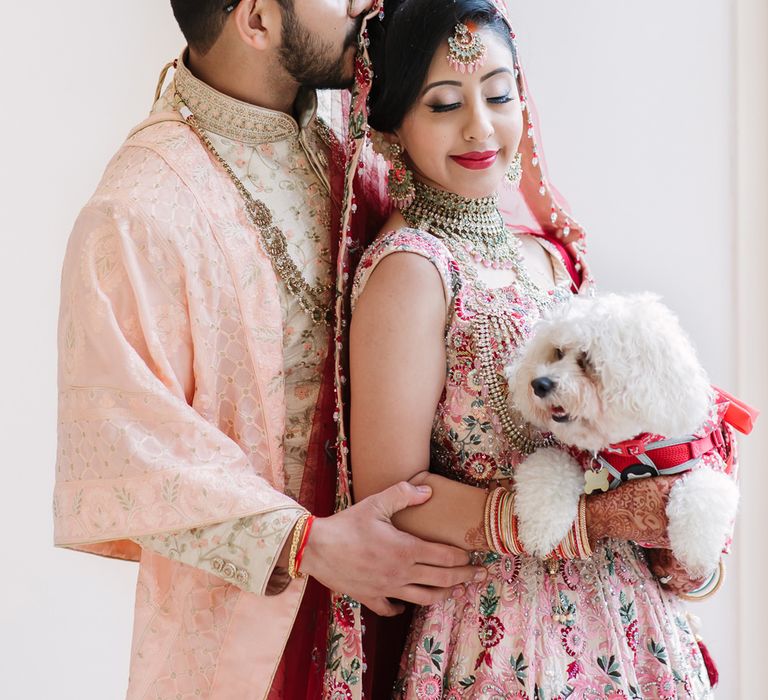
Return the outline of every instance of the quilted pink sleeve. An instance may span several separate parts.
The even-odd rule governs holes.
[[[222,367],[202,366],[193,343],[190,320],[203,311],[188,300],[184,268],[171,250],[152,235],[152,226],[137,214],[117,211],[106,205],[85,208],[74,229],[64,266],[59,333],[59,432],[54,501],[55,543],[59,545],[124,558],[138,558],[135,539],[160,533],[178,532],[284,510],[288,520],[302,509],[265,478],[264,458],[257,452],[247,453],[234,434],[226,433],[226,406],[206,418],[192,405],[201,373],[223,372]],[[232,333],[236,332],[237,319],[232,319]]]

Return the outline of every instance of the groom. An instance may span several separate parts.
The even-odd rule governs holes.
[[[339,141],[318,116],[315,88],[345,88],[352,80],[357,32],[372,0],[171,0],[172,9],[188,43],[169,88],[159,96],[151,117],[136,128],[110,163],[97,190],[76,221],[64,264],[60,321],[60,420],[54,513],[57,545],[140,562],[128,698],[239,700],[318,697],[324,662],[326,588],[343,592],[385,616],[399,612],[403,600],[425,605],[448,596],[453,588],[483,575],[460,549],[421,541],[394,528],[389,520],[396,511],[428,500],[430,489],[403,483],[334,515],[333,339],[326,319],[333,300],[337,231]],[[306,512],[316,515],[298,568],[296,556]],[[373,231],[381,202],[360,203]]]

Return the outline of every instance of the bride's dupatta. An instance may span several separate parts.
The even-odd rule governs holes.
[[[336,456],[337,462],[336,510],[352,505],[348,431],[348,369],[349,287],[362,244],[377,233],[384,207],[381,199],[384,189],[384,163],[372,156],[368,136],[367,101],[374,75],[366,45],[368,23],[377,21],[385,5],[384,0],[377,0],[364,20],[359,40],[344,153],[346,174],[340,211],[341,233],[337,261],[337,284],[334,379],[335,383]],[[346,596],[332,592],[322,697],[335,700],[354,700],[364,697],[388,697],[404,641],[403,633],[408,620],[383,621]],[[546,172],[543,149],[538,136],[538,121],[522,68],[516,60],[516,75],[526,127],[519,149],[523,159],[523,178],[518,190],[503,193],[500,207],[511,230],[530,233],[547,239],[558,249],[572,277],[574,291],[584,290],[592,281],[585,260],[584,231],[571,215],[565,201],[550,183]],[[503,0],[492,0],[504,18],[514,39]]]
[[[350,270],[354,270],[360,255],[389,214],[390,206],[386,196],[383,163],[374,159],[372,153],[361,153],[354,119],[350,119],[351,100],[348,91],[329,94],[328,112],[322,115],[329,120],[330,160],[328,169],[331,192],[331,220],[335,225],[331,233],[331,253],[338,262],[335,272],[337,321],[348,317]],[[316,516],[323,517],[350,505],[348,480],[337,478],[337,426],[344,423],[339,418],[340,406],[346,406],[345,385],[337,368],[346,365],[347,329],[345,322],[337,322],[336,333],[331,333],[308,451],[307,462],[299,502]],[[273,692],[278,691],[277,696],[292,700],[315,700],[321,696],[325,671],[327,667],[326,653],[332,648],[326,644],[329,624],[343,624],[346,607],[337,605],[337,597],[316,581],[310,578],[285,650]],[[347,202],[354,203],[354,210],[342,219]],[[337,226],[346,221],[343,236]],[[348,166],[353,155],[357,164],[354,168]],[[351,192],[359,193],[351,199]]]

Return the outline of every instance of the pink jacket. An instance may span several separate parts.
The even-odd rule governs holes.
[[[107,168],[98,189],[75,223],[64,264],[60,324],[60,417],[54,512],[56,545],[140,562],[128,698],[173,698],[196,693],[209,700],[246,700],[266,697],[305,588],[296,580],[279,596],[267,597],[246,593],[211,574],[141,550],[131,539],[153,533],[188,529],[259,513],[299,507],[283,493],[282,441],[284,416],[281,316],[276,276],[243,212],[239,196],[225,174],[215,167],[197,137],[173,114],[159,114],[134,131]]]

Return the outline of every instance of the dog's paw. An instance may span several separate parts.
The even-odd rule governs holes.
[[[670,546],[675,556],[692,575],[709,575],[717,566],[724,546],[731,531],[737,510],[739,497],[737,484],[726,474],[705,469],[695,471],[676,483],[670,492],[666,508]]]
[[[578,512],[578,503],[584,487],[584,474],[580,466],[570,455],[556,448],[545,448],[536,451],[517,467],[514,478],[515,510],[518,520],[518,534],[525,551],[536,556],[543,557],[550,553],[567,534]]]

